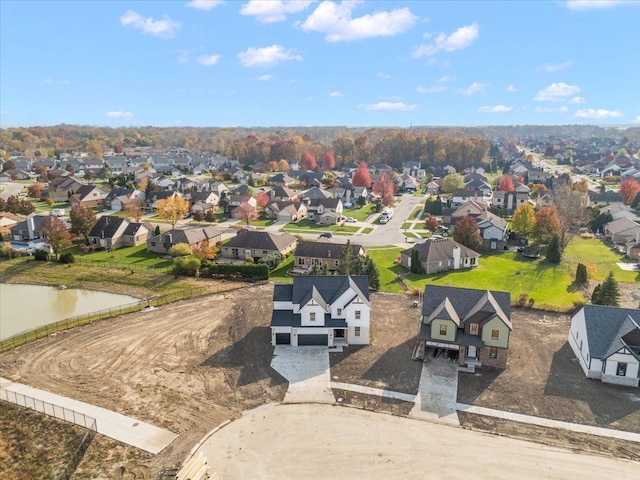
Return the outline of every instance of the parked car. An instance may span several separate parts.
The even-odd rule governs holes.
[[[346,217],[345,221],[349,223],[357,223],[357,219],[356,219],[352,217]]]
[[[333,235],[329,232],[324,232],[320,234],[319,238],[331,238],[332,236]]]

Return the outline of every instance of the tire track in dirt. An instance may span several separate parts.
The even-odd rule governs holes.
[[[272,378],[274,374],[269,365],[272,353],[268,335],[271,305],[272,285],[262,285],[213,295],[167,305],[148,312],[138,312],[59,333],[0,355],[0,375],[34,386],[136,417],[180,434],[179,438],[157,457],[150,460],[150,468],[180,462],[193,445],[206,433],[225,420],[239,416],[243,410],[257,406],[267,401],[282,400],[287,384]]]

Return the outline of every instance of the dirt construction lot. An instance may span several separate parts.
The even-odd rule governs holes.
[[[78,471],[78,478],[122,478],[128,472],[137,478],[154,478],[163,466],[177,465],[206,433],[224,421],[239,417],[244,410],[282,400],[288,384],[269,366],[272,354],[269,329],[273,285],[264,285],[186,301],[81,327],[43,339],[0,355],[0,376],[127,414],[180,434],[177,440],[155,458],[103,438],[92,444]],[[566,316],[516,310],[512,318],[514,326],[508,368],[504,371],[481,369],[475,374],[460,374],[459,401],[516,412],[640,432],[640,399],[637,389],[614,387],[585,379],[566,343],[569,321]],[[373,294],[372,346],[345,349],[342,354],[331,354],[331,373],[333,380],[416,394],[421,364],[410,359],[418,327],[419,309],[412,308],[413,297],[393,294]],[[530,439],[572,449],[611,454],[628,458],[640,458],[640,445],[608,441],[464,414],[462,425]],[[346,403],[403,414],[412,406],[406,402],[381,402],[378,398],[347,394]],[[335,392],[342,399],[345,392]]]

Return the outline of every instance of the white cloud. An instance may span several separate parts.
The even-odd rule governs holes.
[[[447,90],[447,87],[441,86],[433,86],[429,87],[419,86],[416,89],[417,92],[422,93],[435,93],[442,92]]]
[[[134,116],[133,113],[129,112],[119,111],[110,111],[105,114],[106,117],[113,118],[130,118]]]
[[[389,79],[391,76],[388,74],[381,72],[379,72],[375,75],[379,78],[384,79]]]
[[[220,59],[220,55],[216,54],[212,55],[201,55],[197,58],[197,62],[205,66],[211,66],[216,65],[219,59]]]
[[[267,74],[257,77],[257,80],[260,81],[270,81],[275,77],[271,74]]]
[[[400,102],[379,102],[375,104],[363,104],[358,106],[359,109],[367,110],[372,111],[409,111],[418,109],[417,105],[408,105],[404,103]]]
[[[634,119],[634,123],[640,123],[640,115],[639,115]],[[0,113],[8,113],[5,111],[1,112]]]
[[[146,18],[132,10],[128,10],[125,14],[120,17],[120,23],[124,26],[128,26],[144,33],[163,38],[172,38],[181,26],[181,22],[172,20],[167,16],[165,16],[160,20],[155,20],[151,17]]]
[[[196,9],[200,10],[209,11],[218,6],[224,4],[224,0],[192,0],[186,4],[187,7]]]
[[[440,83],[446,83],[451,81],[455,79],[457,77],[450,75],[445,75],[436,80]]]
[[[7,110],[0,110],[0,115],[5,115],[9,113]],[[639,118],[640,120],[640,117],[638,117]]]
[[[461,27],[448,36],[444,33],[441,33],[436,36],[433,42],[427,45],[421,45],[415,48],[411,55],[415,58],[434,55],[442,51],[449,52],[469,47],[479,36],[479,27],[477,23],[472,24]]]
[[[338,91],[334,91],[330,93],[329,96],[333,98],[343,97],[344,95],[344,94]]]
[[[70,83],[70,81],[66,79],[64,80],[58,80],[51,77],[48,77],[43,80],[44,83],[55,85],[66,85]]]
[[[549,73],[552,73],[561,70],[565,69],[572,65],[572,60],[569,60],[565,62],[560,64],[546,64],[539,68],[539,70]]]
[[[568,107],[566,106],[561,106],[557,108],[543,107],[536,107],[533,112],[540,113],[564,113],[568,112]]]
[[[586,103],[586,99],[582,98],[584,97],[576,96],[569,101],[569,103],[574,104],[581,104]]]
[[[624,116],[623,112],[618,111],[602,109],[586,109],[584,110],[579,110],[574,114],[574,118],[600,119],[613,118],[619,118]]]
[[[254,16],[256,20],[262,23],[277,23],[285,20],[288,14],[296,13],[305,10],[314,1],[308,1],[274,0],[249,0],[249,2],[244,4],[240,11],[240,15],[250,16]]]
[[[631,3],[631,0],[567,0],[565,3],[566,7],[571,10],[579,10],[602,9],[611,8],[619,5]]]
[[[553,83],[544,89],[539,91],[534,99],[537,101],[567,101],[571,97],[580,92],[580,88],[575,85],[569,85],[563,82]]]
[[[287,50],[282,46],[273,44],[273,45],[268,47],[258,48],[249,47],[246,51],[238,53],[238,58],[241,64],[246,67],[261,66],[265,67],[292,60],[300,61],[302,60],[302,56],[293,53],[293,50]]]
[[[459,93],[463,95],[468,96],[485,92],[487,85],[487,84],[477,82],[473,82],[469,87],[463,89],[459,89],[458,92]]]
[[[305,21],[300,24],[300,28],[306,31],[313,31],[326,34],[325,40],[329,42],[350,41],[376,37],[389,37],[405,32],[414,26],[418,18],[407,8],[401,8],[390,11],[379,11],[356,18],[352,18],[352,10],[362,2],[356,1],[344,1],[339,4],[332,1],[323,1]]]
[[[478,108],[478,112],[485,113],[504,113],[512,111],[512,107],[503,105],[497,105],[495,106],[483,106]]]
[[[516,87],[514,85],[510,85],[507,87],[507,91],[510,93],[513,93],[517,91]]]

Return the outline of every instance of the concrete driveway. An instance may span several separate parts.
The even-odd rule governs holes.
[[[454,425],[460,425],[456,411],[458,376],[457,364],[442,358],[427,358],[423,363],[418,393],[414,407],[410,413],[410,417]]]
[[[277,345],[274,350],[274,356],[270,365],[290,383],[283,403],[305,403],[309,402],[320,403],[336,403],[330,385],[330,371],[329,352],[327,347],[317,347],[311,346],[295,347],[283,345]]]

